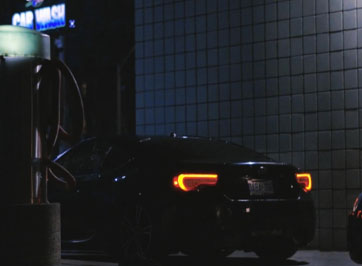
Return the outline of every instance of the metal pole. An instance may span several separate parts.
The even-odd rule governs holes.
[[[40,195],[47,192],[42,190],[41,185],[46,177],[42,163],[42,140],[39,133],[40,105],[37,71],[39,71],[38,65],[45,60],[50,60],[50,41],[49,36],[20,27],[8,26],[0,26],[0,106],[1,146],[4,154],[0,156],[0,163],[3,192],[0,196],[1,201],[0,210],[2,217],[0,221],[0,257],[1,265],[16,266],[60,266],[60,205],[55,203],[49,205]]]
[[[117,134],[122,134],[122,111],[121,107],[122,108],[121,104],[122,104],[121,79],[121,67],[118,63],[117,65],[116,70],[117,79],[116,84],[116,92],[117,110]]]

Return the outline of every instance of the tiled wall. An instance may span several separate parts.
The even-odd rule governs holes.
[[[352,206],[354,198],[361,189],[361,173],[360,130],[362,123],[362,94],[359,89],[362,85],[362,42],[362,0],[182,0],[135,0],[136,71],[136,130],[138,134],[168,134],[172,131],[182,134],[208,136],[230,139],[267,154],[275,159],[290,162],[313,173],[314,196],[318,212],[318,231],[312,246],[324,249],[346,249],[346,217]]]

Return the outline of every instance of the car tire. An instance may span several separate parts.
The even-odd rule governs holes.
[[[193,258],[202,258],[200,259],[206,258],[214,260],[215,259],[223,259],[231,254],[236,250],[232,249],[208,249],[206,250],[183,250],[183,253]]]
[[[268,241],[264,242],[267,244],[263,244],[256,248],[254,251],[259,258],[264,261],[281,262],[286,260],[295,254],[297,250],[297,247],[291,239],[275,239],[277,240]]]
[[[361,249],[351,249],[349,252],[350,257],[352,261],[358,264],[362,264],[362,260]]]
[[[121,205],[123,206],[118,208],[118,213],[111,224],[111,228],[106,229],[108,232],[107,243],[108,247],[107,250],[119,261],[119,265],[157,265],[156,261],[160,260],[163,256],[161,242],[158,233],[160,227],[157,216],[151,209],[140,203],[130,203]]]
[[[349,216],[347,231],[347,246],[351,260],[355,262],[355,263],[362,264],[362,225],[361,220],[356,218],[356,216],[352,215]]]

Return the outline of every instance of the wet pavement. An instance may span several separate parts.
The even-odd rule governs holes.
[[[254,253],[248,252],[236,251],[224,260],[218,261],[197,261],[185,256],[171,256],[165,261],[159,264],[145,263],[145,266],[157,265],[166,266],[202,266],[206,265],[217,266],[258,266],[271,265],[266,262],[260,261]],[[282,265],[286,266],[291,265],[324,266],[354,266],[358,265],[351,261],[347,252],[324,252],[313,250],[301,250],[288,260],[278,265]],[[76,265],[81,266],[118,266],[118,264],[100,256],[90,256],[86,254],[81,255],[73,254],[73,256],[66,256],[66,259],[62,259],[62,266],[72,266]]]

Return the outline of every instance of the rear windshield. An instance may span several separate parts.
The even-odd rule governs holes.
[[[261,154],[239,145],[222,141],[211,141],[206,139],[188,138],[167,138],[157,139],[153,138],[151,139],[146,139],[140,142],[137,149],[138,156],[139,155],[170,157],[179,160],[212,161],[235,162],[258,161],[271,161],[273,160]]]

